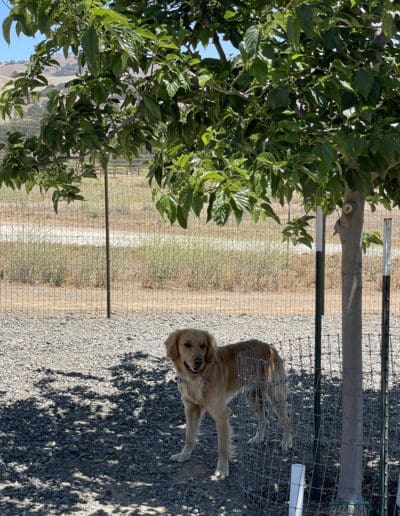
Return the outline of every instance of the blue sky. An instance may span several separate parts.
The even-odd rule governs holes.
[[[22,37],[24,36],[17,37],[15,32],[11,31],[11,41],[10,46],[6,43],[2,35],[2,28],[1,26],[0,35],[0,60],[1,62],[13,60],[18,61],[28,59],[32,51],[34,46],[40,39]],[[0,1],[0,24],[2,25],[4,18],[9,14],[9,8],[5,6],[3,2]]]
[[[17,37],[12,28],[11,33],[11,41],[10,46],[6,43],[2,35],[2,29],[0,25],[0,62],[15,60],[14,61],[28,60],[33,50],[36,43],[40,41],[43,37],[32,38],[28,38],[24,36]],[[1,0],[0,1],[0,24],[2,25],[4,18],[8,15],[9,10]],[[211,45],[201,54],[205,57],[216,57],[216,52],[214,47]],[[238,51],[229,45],[224,44],[225,52],[229,55],[238,53]]]

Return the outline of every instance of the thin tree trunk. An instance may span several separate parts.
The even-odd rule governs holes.
[[[340,458],[340,471],[337,497],[339,501],[352,502],[345,510],[346,503],[342,507],[340,514],[363,514],[364,509],[359,504],[362,500],[363,446],[363,413],[362,390],[362,253],[361,242],[364,218],[364,208],[365,200],[363,194],[347,190],[341,218],[337,222],[335,228],[339,234],[342,247],[342,343],[343,365],[342,402],[342,432]]]

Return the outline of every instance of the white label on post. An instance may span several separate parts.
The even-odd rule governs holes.
[[[400,473],[399,475],[398,484],[397,489],[396,504],[400,509]]]
[[[305,479],[305,466],[301,464],[292,464],[291,469],[290,499],[289,504],[289,516],[302,516],[303,504],[304,489]]]

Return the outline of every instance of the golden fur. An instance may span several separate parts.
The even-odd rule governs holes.
[[[250,372],[247,382],[242,386],[257,417],[258,423],[256,434],[248,443],[261,443],[264,439],[266,423],[266,395],[269,399],[283,429],[282,447],[286,449],[292,446],[292,434],[288,411],[285,375],[282,360],[273,346],[257,340],[246,341],[221,347],[217,347],[214,337],[206,331],[193,329],[182,329],[172,333],[165,342],[167,357],[172,360],[177,374],[178,386],[184,406],[186,421],[186,434],[185,445],[180,453],[172,455],[171,459],[180,462],[188,460],[195,445],[198,431],[203,414],[207,410],[214,419],[216,424],[218,437],[218,461],[213,479],[223,479],[229,475],[229,463],[232,459],[231,434],[228,403],[239,392],[240,386],[238,370],[238,353],[247,352],[250,357],[258,359],[257,371]]]

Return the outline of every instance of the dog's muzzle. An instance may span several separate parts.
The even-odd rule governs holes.
[[[202,368],[203,364],[203,360],[194,360],[194,368],[191,368],[185,360],[184,364],[187,369],[192,375],[196,375],[199,374]]]

